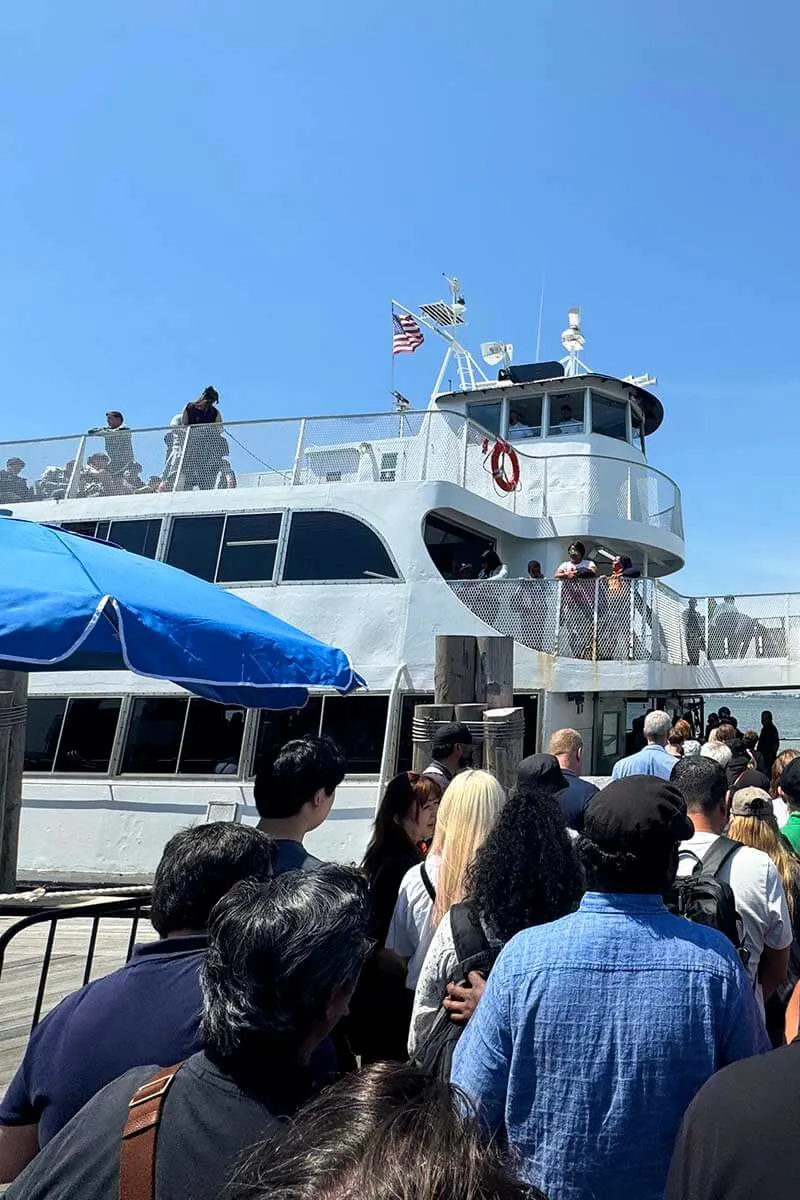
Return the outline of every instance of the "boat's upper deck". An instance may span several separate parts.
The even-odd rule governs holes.
[[[0,504],[13,507],[38,501],[80,501],[88,516],[135,508],[126,497],[198,490],[302,488],[343,484],[384,485],[448,481],[521,517],[549,518],[587,517],[598,522],[629,522],[683,538],[680,491],[669,477],[647,465],[633,448],[609,437],[579,435],[577,429],[547,428],[536,437],[509,438],[519,461],[519,484],[504,492],[491,472],[491,453],[498,436],[459,412],[432,409],[426,411],[235,422],[209,426],[147,428],[0,443],[0,490]],[[52,505],[48,505],[44,519],[52,519]]]

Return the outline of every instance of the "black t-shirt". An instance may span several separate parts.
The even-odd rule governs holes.
[[[796,1042],[765,1055],[756,1056],[729,1066],[714,1076],[701,1088],[688,1110],[678,1136],[664,1200],[795,1200],[800,1194],[800,1156],[797,1151],[798,1113],[800,1109],[800,1043]]]
[[[410,849],[392,848],[373,871],[370,881],[370,893],[372,908],[371,934],[381,946],[385,944],[398,896],[401,883],[407,871],[423,860],[422,854]]]
[[[308,1095],[307,1081],[300,1067],[294,1073],[284,1067],[262,1081],[258,1097],[248,1094],[200,1053],[189,1059],[178,1074],[166,1098],[158,1138],[156,1161],[156,1200],[217,1200],[241,1153],[276,1128],[279,1116],[291,1115]],[[60,1131],[5,1193],[6,1200],[119,1200],[119,1149],[130,1100],[138,1088],[158,1073],[159,1067],[136,1068],[103,1089]]]

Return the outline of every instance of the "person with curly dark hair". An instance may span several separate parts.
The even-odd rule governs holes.
[[[504,947],[492,969],[483,997],[454,1050],[451,1080],[472,1099],[485,1126],[515,1155],[522,1177],[558,1200],[620,1200],[662,1200],[674,1140],[688,1103],[712,1073],[731,1062],[765,1051],[770,1046],[752,991],[732,943],[720,932],[669,913],[661,896],[675,879],[680,843],[694,833],[682,794],[675,785],[656,776],[632,776],[609,784],[589,802],[578,848],[589,888],[578,910],[548,925],[523,931]]]
[[[240,1166],[227,1191],[228,1200],[374,1200],[403,1196],[404,1200],[545,1200],[541,1193],[520,1182],[501,1147],[485,1139],[463,1099],[450,1084],[434,1079],[412,1066],[383,1062],[347,1076],[306,1105],[288,1127],[269,1135]]]
[[[497,950],[521,930],[553,921],[576,909],[583,891],[582,873],[558,803],[549,790],[523,781],[517,786],[477,855],[467,877],[465,904],[486,935],[487,941]],[[455,1018],[467,1019],[482,991],[482,978],[475,972],[469,973],[472,990],[450,983],[459,963],[453,931],[451,910],[439,924],[424,962],[416,988],[408,1051],[413,1057],[429,1033],[443,1004]],[[464,994],[474,990],[473,998]]]

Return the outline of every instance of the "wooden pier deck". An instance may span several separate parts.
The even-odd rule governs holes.
[[[10,943],[0,979],[0,1094],[4,1091],[21,1061],[29,1036],[49,926],[41,923],[20,933]],[[66,995],[82,985],[92,920],[80,918],[59,922],[51,959],[42,1013],[49,1011]],[[100,920],[91,978],[98,978],[124,964],[131,928],[131,918],[105,917]],[[145,918],[139,922],[136,938],[138,944],[155,939],[156,935]],[[20,918],[0,918],[0,934]]]

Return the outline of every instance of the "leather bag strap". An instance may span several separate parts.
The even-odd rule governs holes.
[[[153,1078],[140,1087],[129,1102],[128,1114],[122,1138],[119,1171],[119,1200],[155,1200],[155,1175],[157,1140],[167,1094],[183,1063],[161,1071]]]

